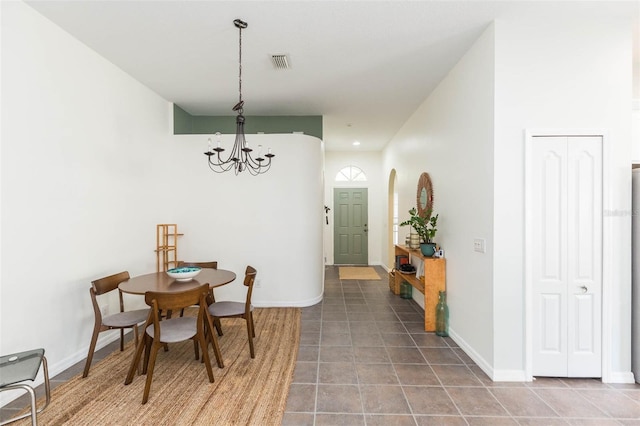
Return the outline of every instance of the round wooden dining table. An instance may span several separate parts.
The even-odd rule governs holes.
[[[174,292],[179,292],[192,289],[207,283],[212,289],[230,283],[236,279],[236,274],[230,270],[218,269],[202,268],[201,272],[195,277],[189,281],[178,281],[170,277],[164,272],[156,272],[133,277],[119,284],[120,290],[125,293],[143,295],[148,291],[169,293]]]

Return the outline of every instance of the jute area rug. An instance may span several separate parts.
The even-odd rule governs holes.
[[[379,280],[381,279],[373,267],[339,267],[339,278],[342,280]]]
[[[84,379],[79,375],[53,390],[51,404],[38,417],[38,425],[279,425],[282,419],[296,361],[300,332],[300,308],[259,308],[254,311],[256,357],[251,360],[248,345],[246,323],[241,319],[221,319],[224,334],[219,340],[225,366],[222,370],[217,367],[213,350],[209,347],[215,383],[209,383],[204,364],[195,360],[192,341],[170,344],[168,352],[159,350],[147,405],[141,404],[146,375],[136,375],[132,383],[125,386],[124,382],[133,354],[133,344],[129,343],[124,352],[117,351],[92,366],[89,376]],[[13,424],[28,425],[31,421],[27,419]]]

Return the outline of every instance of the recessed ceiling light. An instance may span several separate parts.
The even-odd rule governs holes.
[[[360,144],[360,142],[358,141],[354,141],[353,144],[355,146],[359,146]]]

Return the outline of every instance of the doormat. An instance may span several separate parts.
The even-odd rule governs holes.
[[[342,280],[380,280],[380,277],[373,267],[339,267],[339,278]]]

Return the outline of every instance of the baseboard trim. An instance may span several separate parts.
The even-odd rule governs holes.
[[[524,370],[494,370],[494,375],[492,380],[496,382],[524,382],[528,381],[525,374]]]
[[[494,373],[492,366],[479,354],[460,336],[454,331],[456,330],[449,328],[449,335],[451,338],[478,366],[480,368],[493,380]]]
[[[477,352],[460,336],[454,330],[450,329],[449,334],[452,339],[476,364],[493,382],[522,382],[527,381],[524,370],[497,370]]]
[[[607,383],[613,383],[626,384],[635,383],[634,373],[632,372],[612,372],[610,375],[610,380],[607,381]]]
[[[287,301],[269,301],[268,303],[257,301],[251,300],[254,307],[264,308],[275,307],[307,307],[315,305],[324,299],[322,294],[313,298],[305,300],[293,302]]]

